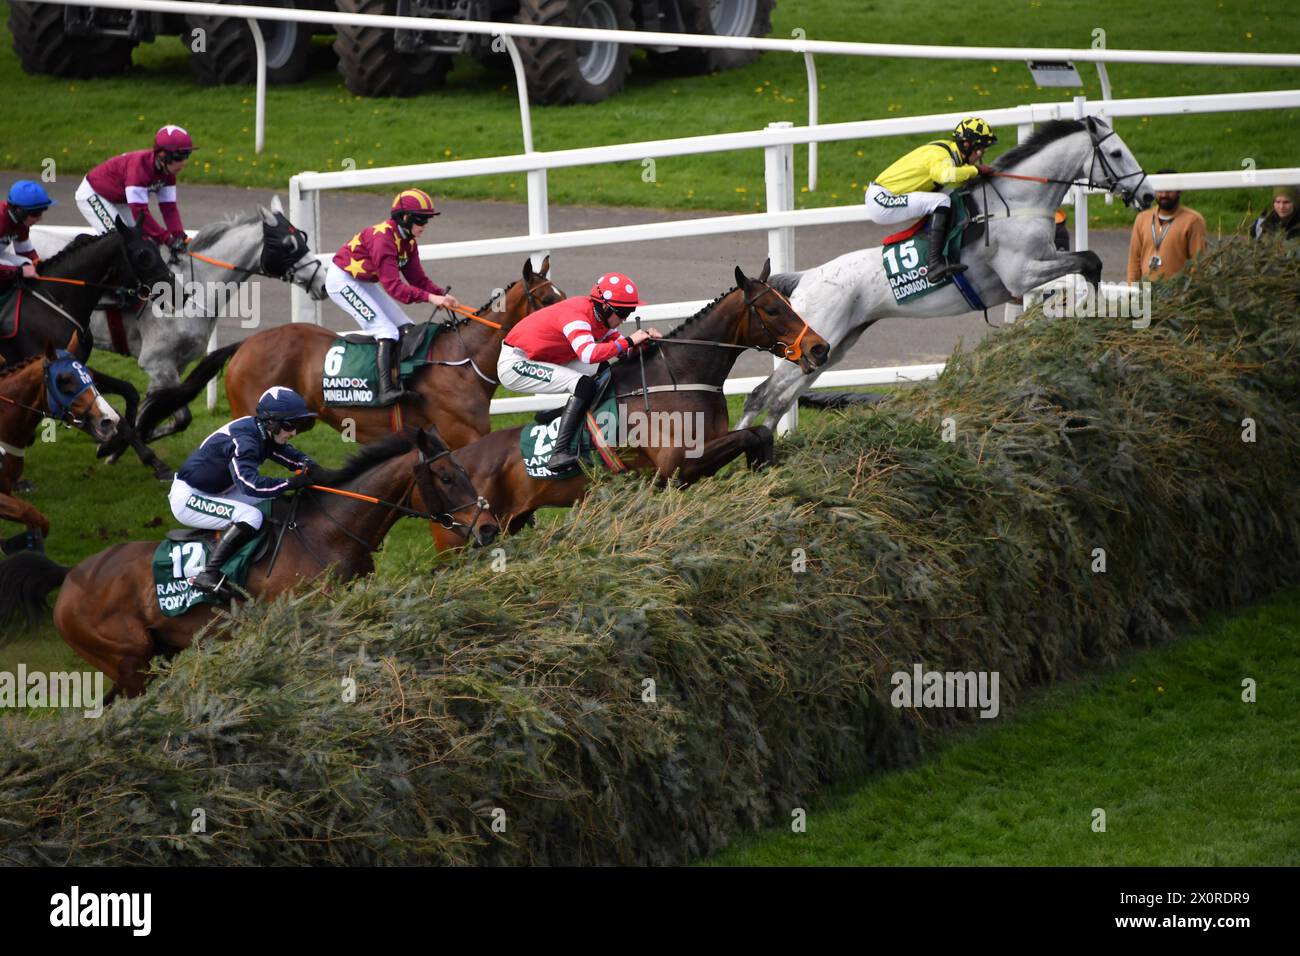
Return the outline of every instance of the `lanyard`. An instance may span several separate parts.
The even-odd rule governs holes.
[[[1151,230],[1154,247],[1154,251],[1158,253],[1163,240],[1168,230],[1172,226],[1174,219],[1171,218],[1167,224],[1161,230],[1159,237],[1157,237],[1155,224],[1158,217],[1158,212],[1153,210],[1153,216],[1151,222]]]

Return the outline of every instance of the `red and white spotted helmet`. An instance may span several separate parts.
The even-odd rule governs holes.
[[[616,309],[631,309],[641,305],[636,284],[630,277],[623,273],[608,273],[601,276],[593,286],[589,297],[594,301],[608,305]]]

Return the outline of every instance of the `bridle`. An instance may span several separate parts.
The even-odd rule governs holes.
[[[491,504],[480,495],[473,501],[447,508],[446,512],[419,511],[408,506],[416,485],[420,486],[427,502],[441,497],[433,483],[430,467],[444,457],[449,457],[452,464],[472,487],[469,476],[462,465],[455,459],[451,449],[444,447],[442,451],[430,456],[423,449],[418,450],[418,459],[413,468],[414,479],[399,502],[392,502],[366,495],[320,485],[307,486],[303,491],[322,492],[350,498],[398,512],[403,517],[415,518],[429,522],[431,535],[435,534],[435,525],[451,531],[462,528],[467,542],[485,512],[490,510]],[[299,498],[295,495],[291,513],[284,526],[284,530],[292,531],[306,551],[323,569],[328,565],[308,544],[296,519]],[[318,502],[319,511],[339,530],[370,553],[378,550],[378,546],[363,538],[345,526],[327,510],[322,502]],[[470,508],[475,508],[472,519],[467,522],[458,520],[455,516]],[[268,564],[267,575],[272,571],[280,544],[278,540],[275,551]]]
[[[81,429],[85,424],[85,420],[74,414],[73,403],[88,390],[94,390],[93,381],[89,380],[88,373],[81,375],[83,386],[68,398],[58,388],[56,366],[63,363],[59,360],[52,362],[42,357],[42,393],[45,399],[45,408],[40,408],[0,395],[0,402],[52,419],[68,427]],[[83,369],[80,363],[73,363]]]
[[[1116,173],[1100,145],[1117,132],[1111,128],[1104,136],[1098,137],[1095,118],[1089,115],[1085,121],[1092,143],[1092,159],[1089,165],[1086,188],[1091,189],[1104,187],[1111,193],[1118,191],[1125,204],[1131,204],[1142,184],[1147,178],[1145,171],[1140,168],[1135,172],[1121,176]],[[1099,166],[1108,182],[1099,182],[1094,178],[1093,172]],[[1141,177],[1132,188],[1120,186],[1124,180],[1130,179],[1135,176]]]
[[[743,301],[748,313],[747,319],[756,320],[767,334],[770,343],[765,345],[744,345],[681,337],[663,338],[647,340],[657,345],[668,344],[686,344],[720,348],[764,351],[793,362],[798,362],[803,356],[802,342],[811,327],[783,294],[762,279],[756,279],[764,288],[751,298],[746,296]],[[756,303],[769,293],[776,294],[802,323],[802,328],[792,343],[787,344],[781,341],[764,319]]]

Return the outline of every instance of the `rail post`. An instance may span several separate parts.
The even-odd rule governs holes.
[[[794,195],[793,146],[789,144],[778,144],[764,147],[767,212],[786,212],[794,209]],[[795,268],[794,231],[790,226],[768,230],[768,250],[773,274],[791,271]],[[797,427],[798,407],[796,402],[779,419],[776,429],[777,434],[784,434]],[[767,128],[771,130],[790,128],[792,123],[783,121],[770,123]],[[773,367],[778,370],[785,359],[773,358]]]

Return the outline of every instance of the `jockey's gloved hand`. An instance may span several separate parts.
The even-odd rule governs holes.
[[[995,170],[992,166],[981,162],[976,164],[976,167],[981,175],[987,177],[993,175]]]
[[[319,467],[314,465],[302,471],[294,473],[288,480],[288,490],[297,490],[311,485],[317,483],[320,471]]]
[[[168,241],[168,247],[174,256],[178,257],[184,253],[189,242],[189,237],[182,232],[171,236]]]

